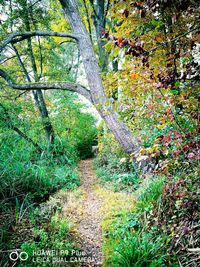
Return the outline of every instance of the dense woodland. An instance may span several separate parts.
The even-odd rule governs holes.
[[[199,68],[200,64],[199,23],[199,1],[191,0],[145,0],[141,1],[117,0],[0,0],[0,188],[0,266],[93,266],[116,267],[196,267],[200,266],[200,232],[198,166],[199,168]],[[101,227],[102,235],[100,242],[101,260],[83,264],[79,258],[74,262],[69,259],[74,250],[84,251],[84,242],[80,241],[78,227],[83,215],[73,215],[79,211],[79,203],[89,203],[90,194],[95,195],[92,199],[99,202],[101,207],[101,214],[99,222],[95,223],[96,227]],[[68,251],[65,262],[33,262],[34,251],[49,250]],[[26,253],[27,259],[11,258],[9,253],[18,250]],[[98,177],[91,186],[89,177]],[[85,176],[88,168],[91,175]],[[88,226],[87,231],[95,231]],[[92,163],[92,170],[87,160]]]

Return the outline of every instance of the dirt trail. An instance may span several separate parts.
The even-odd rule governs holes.
[[[101,223],[100,210],[102,206],[102,202],[100,198],[96,192],[97,182],[97,178],[93,170],[92,165],[92,159],[80,161],[79,165],[81,185],[77,190],[76,194],[72,193],[67,195],[67,198],[62,212],[74,222],[74,231],[77,238],[76,242],[79,244],[83,252],[85,258],[87,258],[87,262],[81,263],[81,267],[98,267],[102,266],[102,253],[101,249],[102,245],[102,238]]]
[[[86,255],[92,259],[92,262],[85,266],[101,266],[102,262],[101,241],[102,241],[101,220],[100,215],[101,201],[94,190],[97,183],[97,179],[92,168],[92,160],[84,160],[79,163],[79,167],[81,171],[81,183],[83,188],[86,193],[86,198],[83,203],[84,207],[84,212],[82,220],[80,222],[79,228],[80,236],[83,242],[82,244],[82,248]]]
[[[92,159],[80,161],[79,165],[81,185],[77,190],[65,193],[63,194],[64,200],[63,215],[70,219],[73,223],[73,234],[77,243],[83,252],[84,256],[87,260],[78,266],[84,267],[101,267],[103,259],[102,254],[102,226],[104,233],[115,217],[122,216],[132,211],[135,204],[135,197],[125,193],[119,192],[113,192],[113,191],[103,187],[98,184],[98,180],[92,167]],[[107,258],[104,259],[106,262]]]

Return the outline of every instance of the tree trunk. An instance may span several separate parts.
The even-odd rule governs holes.
[[[75,0],[60,0],[61,5],[74,33],[79,39],[79,47],[87,78],[90,89],[92,101],[101,116],[105,121],[109,129],[114,135],[115,137],[122,146],[127,153],[132,153],[139,149],[139,145],[137,141],[131,134],[127,127],[119,120],[117,115],[112,108],[112,107],[107,104],[109,99],[106,97],[100,74],[100,70],[98,65],[96,56],[93,50],[91,41],[88,33],[83,23],[79,13],[77,5]]]
[[[34,90],[32,91],[35,102],[36,105],[40,113],[40,116],[42,120],[42,123],[44,127],[47,138],[48,139],[50,143],[54,143],[54,132],[48,113],[42,92],[42,90]],[[15,52],[19,61],[21,67],[23,71],[28,82],[31,83],[31,79],[23,62],[16,47],[13,45],[12,45]],[[37,74],[36,72],[35,76]]]
[[[46,105],[42,91],[43,90],[36,90],[32,91],[35,102],[36,105],[39,111],[43,126],[48,140],[50,144],[54,144],[54,138],[55,140],[53,127],[51,123]],[[37,70],[37,67],[33,51],[31,38],[27,38],[27,43],[28,51],[30,59],[35,82],[39,82],[39,78]],[[27,1],[25,0],[24,3],[24,11],[23,15],[24,19],[24,23],[26,31],[31,31],[31,28],[29,18],[29,13],[30,11],[28,10]],[[29,82],[31,82],[30,76],[29,76],[27,71],[25,71],[26,76]],[[25,67],[23,67],[24,71]],[[24,63],[20,64],[23,65],[23,64]]]
[[[105,42],[106,41],[102,40],[102,31],[105,30],[106,21],[105,18],[105,0],[97,0],[97,8],[95,9],[93,1],[90,1],[91,4],[94,11],[93,20],[93,22],[96,34],[97,42],[99,53],[99,62],[100,66],[103,71],[106,71],[108,66],[108,56],[104,48]]]
[[[50,120],[48,112],[44,98],[42,91],[43,90],[32,90],[35,102],[39,110],[42,121],[47,138],[49,142],[49,143],[53,144],[54,142],[55,137],[54,136],[54,132],[53,127]]]

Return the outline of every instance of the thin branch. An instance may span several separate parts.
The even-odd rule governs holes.
[[[25,90],[29,91],[34,90],[51,90],[49,89],[58,90],[66,90],[80,94],[86,98],[91,102],[92,102],[92,100],[91,95],[89,90],[83,86],[79,84],[74,84],[66,82],[62,82],[46,83],[41,83],[21,84],[15,84],[11,79],[7,73],[3,70],[0,69],[0,75],[8,84],[10,86],[14,89],[19,90]]]
[[[16,55],[13,55],[13,56],[3,59],[2,60],[1,62],[0,60],[0,64],[3,64],[8,61],[16,57]]]
[[[17,49],[13,44],[12,46],[15,52],[21,67],[25,75],[28,82],[31,82],[31,80],[27,71],[25,67],[23,62],[22,62],[21,58]]]
[[[59,43],[59,45],[61,45],[65,43],[75,43],[74,40],[66,40]]]
[[[94,1],[92,0],[90,0],[90,3],[92,7],[95,17],[99,19],[99,18],[95,9],[94,5]]]
[[[19,94],[19,95],[15,97],[15,101],[16,100],[22,96],[23,95],[27,93],[27,91],[23,91],[23,92]]]
[[[28,7],[30,9],[31,8],[38,3],[42,1],[40,0],[38,0],[32,4]]]
[[[171,111],[174,118],[174,120],[181,132],[182,131],[185,135],[186,133],[180,124],[176,116],[172,110],[171,108]],[[168,104],[164,95],[162,91],[161,90],[160,88],[159,91],[161,95],[162,95],[163,99],[166,103],[167,104]]]
[[[43,72],[43,60],[42,49],[39,35],[38,38],[39,49],[40,57],[40,70],[39,81],[42,76]]]
[[[7,39],[0,44],[0,52],[2,52],[2,51],[8,44],[12,43],[14,44],[18,42],[22,41],[31,37],[38,36],[44,36],[42,37],[48,36],[63,37],[75,39],[77,42],[79,39],[79,38],[73,34],[69,33],[61,32],[39,31],[33,31],[31,32],[16,32],[9,35]]]

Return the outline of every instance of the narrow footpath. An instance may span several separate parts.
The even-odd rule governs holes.
[[[101,200],[95,191],[97,184],[97,178],[92,168],[92,160],[85,160],[80,162],[79,167],[81,171],[81,181],[82,187],[86,193],[86,197],[83,203],[84,208],[84,212],[82,220],[80,222],[79,228],[80,238],[84,241],[81,245],[83,250],[87,256],[91,258],[92,261],[90,266],[102,266],[102,253],[101,249],[102,245],[102,234],[101,225],[100,210],[102,206],[102,202]]]
[[[122,209],[129,213],[133,209],[135,198],[125,193],[114,192],[105,188],[101,187],[92,166],[92,160],[90,159],[80,161],[79,166],[81,186],[74,192],[67,193],[62,215],[70,219],[73,224],[73,231],[76,241],[79,245],[87,261],[80,263],[80,267],[99,267],[103,266],[102,245],[102,225],[109,225],[112,220]]]
[[[66,201],[63,210],[64,215],[69,218],[74,224],[74,233],[76,237],[76,241],[79,245],[83,253],[82,254],[86,259],[87,257],[87,262],[81,263],[80,266],[89,267],[98,267],[102,266],[102,237],[101,222],[100,211],[102,207],[102,201],[98,195],[96,191],[97,186],[97,178],[92,167],[92,160],[90,159],[80,161],[79,166],[81,185],[76,192],[72,192],[67,195]]]

